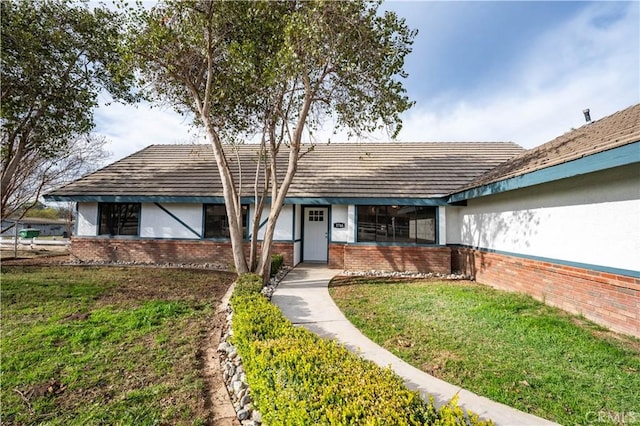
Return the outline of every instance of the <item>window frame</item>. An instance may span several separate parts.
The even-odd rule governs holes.
[[[222,216],[227,227],[226,229],[229,229],[228,219],[226,209],[226,205],[223,203],[207,203],[203,205],[203,225],[202,233],[203,239],[214,240],[221,240],[226,241],[230,240],[230,235],[215,235],[211,236],[207,235],[208,228],[207,215],[207,211],[208,207],[222,207],[224,213]],[[242,215],[243,240],[247,238],[248,226],[249,211],[250,209],[249,204],[242,204],[241,208],[243,212]]]
[[[140,237],[140,230],[142,211],[142,203],[128,202],[100,202],[98,205],[98,213],[97,234],[98,236],[121,237]],[[126,233],[114,232],[114,224],[110,223],[107,225],[104,224],[103,215],[107,208],[112,209],[117,206],[119,210],[117,213],[118,228],[120,229],[120,224],[124,206],[134,206],[136,215],[137,215],[135,222],[135,233]],[[114,212],[108,213],[107,222],[109,222],[115,218]],[[126,218],[121,229],[132,226],[132,224],[127,224]],[[106,232],[103,232],[103,226],[107,227]]]
[[[437,206],[414,205],[381,205],[356,205],[355,220],[355,243],[360,244],[387,245],[404,246],[408,245],[415,246],[431,246],[438,245],[439,237],[439,210]],[[397,215],[393,216],[389,215],[389,208],[396,208],[399,210],[407,208],[414,208],[412,217],[415,225],[414,231],[415,235],[411,240],[407,237],[400,241],[395,240],[395,236],[392,240],[378,240],[378,235],[380,231],[385,231],[393,219],[389,222],[389,218],[400,217]],[[373,225],[373,239],[365,240],[361,240],[361,209],[365,208],[374,208],[375,222]],[[420,241],[418,230],[419,220],[422,219],[420,214],[423,209],[429,213],[427,219],[433,219],[433,240],[426,240]],[[381,208],[385,209],[382,215],[379,213]],[[408,235],[411,236],[411,231],[408,227]],[[381,216],[384,220],[378,220]]]

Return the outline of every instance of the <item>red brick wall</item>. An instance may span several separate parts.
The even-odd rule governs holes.
[[[288,266],[293,266],[293,243],[285,242],[274,242],[272,246],[272,254],[282,254],[284,259],[284,264]],[[249,250],[248,243],[245,247],[245,250],[248,257]],[[258,248],[260,248],[260,244],[258,244]]]
[[[72,239],[71,249],[72,255],[83,261],[137,262],[144,263],[193,263],[197,264],[210,263],[230,267],[234,264],[230,242],[219,242],[207,240],[117,239],[77,237]],[[292,265],[293,257],[293,244],[277,242],[273,246],[272,253],[278,253],[283,254],[286,265]],[[249,248],[247,243],[244,250],[248,253]]]
[[[344,255],[345,249],[346,244],[332,243],[329,244],[328,263],[328,267],[331,269],[345,269]]]
[[[454,248],[452,254],[452,270],[464,272],[475,277],[476,281],[500,289],[525,293],[541,301],[569,312],[579,314],[597,323],[616,331],[640,337],[640,279],[636,278],[546,262],[463,248]]]
[[[451,272],[451,251],[449,247],[424,247],[402,246],[387,246],[336,244],[330,244],[329,251],[329,267],[350,270],[373,270],[396,271],[429,272],[448,274]]]

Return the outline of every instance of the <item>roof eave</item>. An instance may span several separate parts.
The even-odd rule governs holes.
[[[44,196],[45,200],[50,201],[92,202],[98,202],[147,203],[196,203],[215,204],[224,203],[224,197],[220,196],[182,196],[160,195],[101,195],[95,194],[91,195],[69,194],[48,194]],[[248,203],[254,197],[242,197],[242,203]]]
[[[442,206],[447,204],[446,197],[374,197],[328,197],[306,196],[295,196],[285,198],[284,204],[321,205],[386,205],[390,204],[424,206]],[[187,203],[210,204],[224,204],[224,197],[220,196],[170,196],[148,195],[75,195],[49,194],[44,197],[48,201],[97,202],[146,203]],[[254,201],[254,197],[241,197],[241,203],[251,205]],[[266,203],[271,203],[269,196]]]
[[[447,199],[448,203],[455,203],[467,200],[514,190],[567,178],[637,163],[640,163],[640,140],[632,143],[587,156],[564,163],[517,176],[482,185],[451,194]]]

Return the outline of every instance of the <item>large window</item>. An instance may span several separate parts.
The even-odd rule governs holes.
[[[414,243],[419,244],[436,244],[435,222],[436,212],[436,207],[404,206],[357,206],[357,242],[364,242]]]
[[[140,207],[140,203],[99,203],[99,235],[139,235],[139,227]]]
[[[230,238],[229,224],[226,213],[226,209],[224,204],[212,204],[204,206],[205,210],[205,238]],[[242,216],[243,236],[246,236],[247,216],[248,207],[245,205],[242,206]]]

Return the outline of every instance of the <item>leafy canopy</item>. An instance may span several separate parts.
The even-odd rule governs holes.
[[[89,9],[86,3],[67,0],[8,0],[0,2],[2,19],[1,34],[0,78],[2,82],[0,104],[1,145],[0,154],[1,185],[3,189],[0,206],[0,216],[4,218],[21,209],[27,209],[35,203],[42,190],[76,176],[70,172],[83,170],[90,163],[84,154],[100,152],[92,149],[78,150],[78,143],[94,128],[93,111],[101,94],[106,90],[117,99],[132,101],[138,96],[130,91],[135,80],[133,73],[120,64],[124,52],[121,15],[103,8]],[[68,160],[73,157],[73,166]]]
[[[118,67],[120,52],[120,20],[116,14],[105,9],[97,8],[91,11],[85,5],[67,1],[20,0],[22,1],[1,1],[2,25],[2,43],[1,72],[2,84],[1,115],[3,135],[3,148],[23,139],[27,147],[36,148],[45,156],[53,156],[58,148],[67,143],[71,135],[85,134],[93,127],[93,109],[97,104],[98,95],[103,88],[119,97],[130,98],[129,84],[133,82],[133,76],[122,72]]]
[[[361,1],[184,1],[166,0],[150,10],[140,8],[129,11],[130,59],[139,71],[145,87],[149,87],[157,98],[174,106],[178,111],[190,113],[205,130],[212,147],[222,184],[236,270],[240,273],[259,269],[264,279],[269,277],[270,253],[277,219],[296,171],[299,158],[307,152],[302,149],[304,131],[311,133],[329,120],[359,135],[385,126],[394,137],[401,128],[400,114],[412,106],[401,83],[404,62],[416,33],[408,28],[404,21],[391,12],[378,13],[379,3]],[[244,253],[240,202],[242,174],[239,158],[226,158],[239,152],[223,148],[223,141],[234,145],[253,135],[259,135],[255,172],[249,179],[254,182],[255,205],[249,263]],[[271,205],[261,245],[260,266],[256,264],[257,237],[263,208],[270,191]],[[282,145],[288,148],[286,159],[278,156]]]
[[[151,11],[140,10],[134,21],[132,50],[144,78],[159,98],[172,104],[179,110],[191,112],[199,122],[203,111],[210,119],[215,131],[230,138],[237,136],[238,132],[262,132],[267,122],[295,125],[303,114],[307,116],[302,124],[311,129],[319,127],[329,117],[334,117],[338,126],[349,128],[359,135],[385,125],[395,137],[401,127],[400,114],[412,106],[402,85],[404,58],[410,51],[416,32],[409,29],[403,20],[392,12],[378,13],[379,2],[352,1],[348,2],[324,1],[259,1],[253,2],[165,1]],[[309,111],[305,112],[305,95],[311,95]]]

